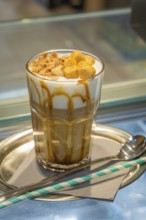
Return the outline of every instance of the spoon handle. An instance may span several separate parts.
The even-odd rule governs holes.
[[[107,156],[109,157],[105,157],[93,160],[74,168],[72,168],[72,169],[62,173],[57,173],[57,174],[52,176],[52,177],[45,178],[45,179],[39,182],[25,186],[10,190],[10,191],[1,195],[0,196],[0,202],[2,202],[10,198],[18,196],[30,191],[43,187],[49,184],[50,183],[60,179],[81,170],[90,166],[98,163],[104,161],[109,160],[113,160],[117,158],[117,156]]]

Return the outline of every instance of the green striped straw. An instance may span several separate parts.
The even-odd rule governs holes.
[[[108,174],[116,172],[126,168],[130,168],[136,165],[142,165],[146,163],[146,157],[141,157],[141,158],[131,161],[121,164],[107,168],[97,172],[92,173],[88,175],[76,178],[50,186],[39,189],[29,192],[17,197],[14,197],[5,201],[0,203],[0,209],[5,208],[13,204],[23,201],[27,199],[32,199],[49,193],[53,193],[60,190],[69,188],[74,186],[91,180],[98,177],[104,176]]]

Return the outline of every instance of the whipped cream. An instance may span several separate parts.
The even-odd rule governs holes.
[[[68,109],[68,104],[69,100],[71,100],[73,104],[73,108],[75,109],[85,107],[90,100],[91,103],[95,102],[100,99],[100,94],[101,88],[100,88],[102,77],[103,66],[100,60],[96,59],[94,64],[93,65],[96,71],[95,76],[85,80],[81,80],[79,77],[74,79],[68,79],[62,76],[58,77],[56,80],[52,80],[47,77],[33,74],[29,73],[28,76],[29,88],[31,97],[34,103],[47,107],[48,103],[46,100],[51,98],[52,106],[53,109]]]

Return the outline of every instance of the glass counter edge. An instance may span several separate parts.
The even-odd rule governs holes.
[[[130,104],[135,104],[135,105],[139,103],[146,103],[146,98],[145,96],[141,97],[143,96],[140,97],[132,98],[129,99],[117,100],[109,102],[101,102],[100,106],[99,108],[101,112],[104,109],[112,108],[115,107],[124,106],[128,104],[130,107]],[[29,113],[19,114],[11,116],[5,117],[0,118],[0,128],[3,124],[8,123],[12,123],[16,122],[15,123],[23,121],[29,121],[31,120],[31,116],[30,111]]]
[[[87,18],[91,18],[111,16],[116,16],[121,15],[130,14],[131,10],[131,8],[125,8],[123,9],[111,9],[98,11],[92,12],[88,12],[65,14],[60,14],[56,15],[56,14],[51,16],[37,17],[25,17],[18,19],[10,20],[6,20],[0,21],[0,28],[1,26],[25,24],[41,23],[46,22],[67,21],[71,20]]]

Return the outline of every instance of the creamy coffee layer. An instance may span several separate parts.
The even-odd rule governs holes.
[[[39,105],[34,107],[36,108],[32,108],[32,117],[36,150],[38,160],[42,161],[44,165],[53,163],[55,164],[70,165],[78,162],[89,156],[90,146],[90,142],[92,125],[93,115],[88,113],[85,108],[79,110],[79,111],[75,110],[74,115],[69,115],[69,112],[66,110],[57,110],[52,112],[52,119],[46,110],[46,116],[43,108],[42,110]]]

